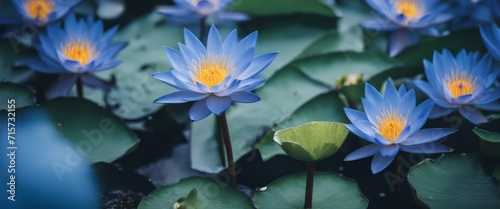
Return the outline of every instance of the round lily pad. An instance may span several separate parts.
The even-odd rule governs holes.
[[[0,109],[6,109],[4,110],[10,109],[19,108],[34,104],[35,102],[35,97],[33,91],[26,87],[25,86],[12,83],[0,83]]]
[[[433,209],[450,209],[448,208],[461,209],[479,208],[486,209],[497,209],[500,205],[500,193],[498,185],[493,179],[484,172],[477,155],[461,154],[446,154],[436,160],[427,159],[411,168],[408,177],[408,181],[415,190],[417,198]]]
[[[321,160],[334,154],[340,147],[343,143],[348,133],[347,127],[343,124],[334,122],[310,122],[303,125],[282,130],[275,132],[274,139],[290,157],[295,158],[295,159],[308,162]]]
[[[316,173],[314,178],[313,197],[313,201],[312,208],[317,209],[363,209],[368,207],[368,200],[362,195],[356,182],[352,180],[333,173]],[[259,191],[255,196],[253,200],[257,209],[304,209],[304,200],[306,181],[306,173],[298,173],[285,176],[273,182]]]
[[[254,208],[249,198],[244,194],[239,191],[232,188],[227,185],[217,182],[212,179],[200,177],[191,177],[182,180],[175,184],[168,186],[158,188],[145,197],[138,207],[140,209],[163,209],[182,208],[197,209],[252,209]]]

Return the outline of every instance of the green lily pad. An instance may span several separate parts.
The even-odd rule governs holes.
[[[236,161],[252,150],[255,142],[260,137],[269,129],[290,117],[290,115],[307,102],[319,95],[328,92],[328,88],[309,79],[293,68],[288,67],[280,71],[275,75],[265,84],[255,92],[262,98],[258,103],[246,104],[237,103],[228,109],[227,115],[229,131],[231,137],[234,157]],[[194,169],[209,173],[217,173],[224,169],[221,163],[217,150],[218,130],[216,123],[216,118],[212,115],[201,121],[194,122],[192,125],[191,138],[191,153],[192,165]],[[282,102],[287,100],[286,104]]]
[[[480,143],[480,153],[489,158],[500,162],[500,134],[497,132],[493,132],[477,127],[473,128],[473,132],[481,138]]]
[[[333,173],[316,173],[314,177],[313,196],[313,201],[312,208],[317,209],[363,209],[368,207],[368,200],[364,197],[355,181],[338,175]],[[254,205],[259,209],[304,209],[304,200],[306,181],[306,173],[298,173],[282,177],[276,180],[256,194],[253,199]]]
[[[14,62],[19,59],[27,55],[27,49],[22,47],[22,44],[18,44],[16,40],[12,39],[2,39],[0,42],[0,82],[7,82],[20,83],[26,80],[26,79],[34,72],[25,68],[14,68]]]
[[[140,209],[172,209],[176,202],[185,202],[189,209],[252,209],[254,208],[249,198],[244,194],[224,184],[217,182],[212,179],[199,177],[191,177],[182,180],[175,184],[168,186],[158,188],[152,192],[142,200],[138,207]]]
[[[0,110],[5,109],[5,110],[19,108],[35,104],[35,96],[33,91],[26,87],[21,85],[10,83],[0,83]],[[7,108],[10,106],[11,108]]]
[[[342,103],[336,94],[330,92],[320,95],[303,105],[288,118],[277,125],[267,132],[264,136],[255,146],[255,148],[259,149],[262,159],[266,161],[279,154],[286,154],[283,150],[273,139],[275,131],[299,125],[312,121],[322,121],[341,122],[343,123],[348,121],[343,111],[343,107]]]
[[[47,133],[42,137],[59,139],[70,144],[65,151],[61,150],[62,152],[80,159],[83,158],[90,163],[103,162],[112,162],[134,149],[138,145],[139,140],[135,134],[118,118],[90,101],[76,98],[57,98],[43,103],[39,106],[31,106],[17,110],[16,115],[19,119],[15,121],[22,124],[24,120],[38,120],[48,126]],[[42,115],[45,117],[38,117],[30,118],[30,115]],[[33,140],[41,137],[39,136],[33,136]]]
[[[265,0],[253,0],[249,1],[236,1],[231,5],[229,7],[230,10],[233,10],[246,13],[253,16],[263,16],[286,15],[298,13],[313,14],[334,17],[336,16],[331,6],[321,0],[275,0],[271,1]]]
[[[362,53],[347,52],[341,53],[334,53],[315,57],[294,63],[293,65],[309,77],[331,87],[335,86],[336,79],[348,74],[359,74],[363,73],[364,78],[368,79],[377,74],[393,67],[400,65],[400,64],[397,60],[389,58],[387,55],[375,52],[366,51]]]
[[[411,168],[408,175],[408,180],[410,184],[415,190],[417,198],[433,209],[446,209],[450,208],[463,209],[477,208],[494,209],[500,207],[500,193],[498,185],[484,172],[477,155],[458,154],[446,154],[436,160],[427,159],[416,165]]]
[[[164,16],[157,14],[149,14],[144,17],[137,19],[122,30],[118,32],[114,39],[117,41],[127,41],[128,45],[117,55],[116,59],[123,62],[114,69],[103,71],[96,73],[97,76],[105,80],[110,80],[113,75],[116,81],[116,88],[112,89],[106,98],[101,89],[84,88],[85,97],[97,103],[102,106],[106,104],[117,107],[112,112],[122,118],[132,120],[142,118],[158,111],[163,106],[152,102],[157,98],[175,91],[175,89],[152,77],[151,74],[160,71],[168,71],[171,66],[162,47],[164,45],[173,47],[177,47],[177,42],[183,42],[183,28],[179,26],[167,25],[163,22]],[[76,96],[76,90],[72,93]]]
[[[298,160],[309,162],[316,161],[326,158],[336,153],[345,140],[349,131],[344,124],[333,122],[311,122],[298,126],[277,131],[274,136],[274,140],[278,143],[289,156]]]

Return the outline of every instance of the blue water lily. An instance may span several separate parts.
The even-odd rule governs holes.
[[[464,117],[475,124],[487,122],[487,118],[478,109],[496,111],[500,110],[500,87],[492,87],[500,71],[491,69],[491,58],[488,54],[480,57],[479,52],[469,53],[462,49],[455,58],[448,50],[444,50],[441,54],[436,51],[433,56],[433,63],[424,59],[425,74],[428,82],[418,80],[413,83],[437,103],[429,118],[437,118],[448,114],[456,110]]]
[[[83,82],[93,87],[104,87],[105,83],[90,73],[94,72],[104,70],[116,67],[121,62],[113,59],[126,45],[126,42],[111,43],[111,40],[117,31],[118,27],[116,26],[104,32],[102,21],[95,21],[91,18],[77,20],[74,14],[67,16],[64,22],[64,28],[61,28],[60,23],[54,23],[47,25],[47,32],[39,35],[39,42],[35,46],[38,52],[39,57],[20,60],[15,63],[18,65],[27,65],[32,69],[42,73],[61,74],[60,78],[49,92],[49,97],[61,96],[67,94],[75,82],[78,75],[82,78]]]
[[[480,31],[483,39],[483,41],[490,53],[496,60],[500,61],[500,28],[494,23],[489,23],[491,24],[483,25],[480,27]]]
[[[179,43],[180,52],[164,45],[164,49],[173,68],[170,72],[159,72],[152,75],[154,77],[179,90],[180,91],[160,97],[154,102],[159,103],[182,103],[195,101],[189,112],[190,118],[195,121],[203,119],[212,113],[219,115],[227,109],[232,102],[250,103],[260,101],[260,97],[250,91],[264,83],[267,79],[255,77],[270,65],[277,55],[277,52],[272,52],[261,55],[254,58],[254,54],[257,37],[257,32],[253,32],[238,43],[237,31],[233,30],[223,42],[219,33],[216,27],[212,24],[208,36],[207,47],[205,47],[195,35],[186,29],[184,30],[185,44]]]
[[[498,0],[460,0],[456,1],[457,6],[454,11],[455,16],[451,22],[451,30],[457,30],[470,27],[475,27],[482,24],[495,20],[495,10],[499,10],[500,8],[496,5]]]
[[[437,24],[443,23],[451,19],[453,16],[449,11],[449,5],[444,3],[440,3],[439,0],[427,0],[423,1],[419,0],[365,0],[369,5],[381,15],[382,15],[384,19],[368,20],[361,23],[362,28],[378,31],[390,31],[389,50],[389,54],[391,57],[396,55],[409,45],[416,43],[418,40],[418,34],[434,36],[442,35],[435,26]]]
[[[202,18],[213,17],[216,21],[221,22],[234,22],[243,21],[249,19],[249,16],[243,13],[235,12],[230,12],[224,11],[234,0],[174,0],[175,6],[165,6],[161,7],[156,11],[159,13],[165,15],[172,21],[176,23],[185,24],[197,22]]]
[[[393,84],[389,81],[386,86],[384,95],[382,95],[370,84],[365,84],[365,98],[362,98],[362,102],[365,112],[360,111],[348,108],[344,108],[347,116],[352,123],[346,126],[351,132],[373,144],[358,149],[346,156],[345,160],[350,161],[368,157],[374,155],[371,165],[371,170],[375,174],[383,170],[392,162],[399,150],[414,153],[439,153],[452,151],[452,149],[435,141],[457,131],[453,129],[444,128],[420,129],[425,123],[430,112],[434,104],[433,100],[427,100],[416,106],[416,97],[413,89],[407,90],[403,84],[397,91]]]
[[[13,5],[18,16],[19,17],[8,17],[0,18],[0,23],[11,24],[24,24],[26,20],[33,24],[40,26],[57,20],[61,18],[68,13],[73,6],[80,2],[80,0],[66,0],[62,1],[56,0],[12,0]]]

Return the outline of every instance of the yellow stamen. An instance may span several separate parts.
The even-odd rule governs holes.
[[[405,15],[407,19],[412,19],[421,16],[421,12],[419,7],[418,0],[397,0],[395,4],[395,7],[397,11],[401,14]]]
[[[47,15],[52,12],[54,8],[52,0],[25,0],[23,4],[23,6],[26,12],[29,16],[30,17],[34,19],[36,18],[43,21],[46,21]]]
[[[84,65],[88,63],[94,56],[96,52],[95,53],[95,49],[93,46],[89,41],[85,40],[75,40],[71,41],[68,41],[62,48],[62,53],[66,58],[77,61],[82,65]]]
[[[460,73],[454,73],[447,79],[446,86],[449,92],[456,98],[461,97],[459,96],[470,94],[474,92],[476,86],[474,80],[471,80],[471,79],[467,74],[463,72],[458,72]]]
[[[378,123],[376,128],[380,134],[382,136],[389,142],[395,142],[405,127],[406,127],[407,121],[403,116],[399,115],[393,111],[382,115],[382,118],[378,118]]]
[[[195,79],[202,84],[209,88],[216,85],[220,84],[228,75],[232,70],[229,64],[227,59],[220,57],[215,57],[210,55],[202,59],[201,63],[195,66]]]

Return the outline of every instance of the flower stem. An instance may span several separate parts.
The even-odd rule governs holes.
[[[204,42],[206,30],[206,17],[204,17],[200,19],[200,33],[199,38],[202,43],[206,43]]]
[[[228,162],[228,166],[230,178],[230,185],[235,188],[237,187],[236,173],[234,161],[233,157],[231,141],[230,139],[228,126],[225,112],[222,112],[220,116],[217,117],[218,119],[224,142],[226,153],[226,157]]]
[[[77,94],[78,98],[83,98],[83,89],[81,76],[79,73],[77,76],[76,82]]]
[[[314,178],[315,166],[315,162],[308,162],[307,165],[307,170],[306,189],[305,198],[304,209],[311,209],[312,207],[312,202],[313,188]]]

